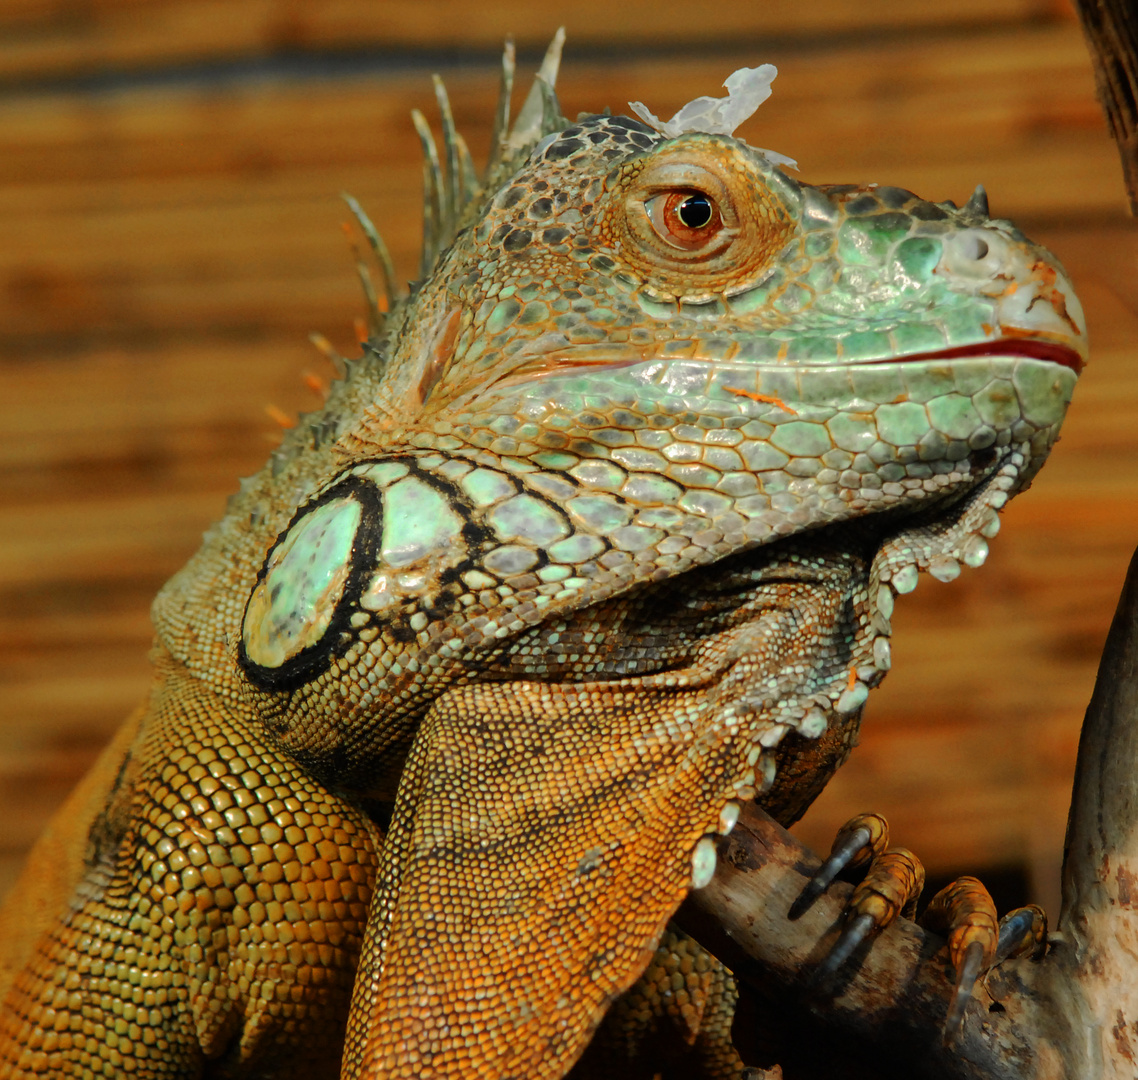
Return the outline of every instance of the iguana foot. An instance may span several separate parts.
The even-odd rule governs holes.
[[[840,937],[815,973],[815,979],[824,979],[836,971],[868,936],[893,922],[898,915],[914,907],[924,883],[924,870],[918,859],[905,849],[889,850],[889,828],[887,820],[878,814],[860,814],[849,820],[837,833],[829,856],[808,882],[790,909],[789,918],[796,919],[804,913],[842,871],[870,864],[864,879],[851,896],[846,912],[846,925]]]
[[[834,973],[868,937],[894,922],[899,915],[913,916],[925,881],[924,867],[913,853],[902,847],[885,850],[874,857],[865,876],[852,893],[845,914],[846,923],[840,937],[816,971],[815,978],[821,980]]]
[[[809,881],[789,911],[789,918],[799,918],[843,870],[870,864],[865,876],[849,898],[843,932],[814,975],[818,981],[836,972],[867,938],[892,923],[900,915],[913,917],[926,875],[920,861],[905,848],[889,848],[889,824],[878,814],[861,814],[849,820],[837,833],[830,855]],[[978,980],[1004,960],[1037,952],[1047,940],[1047,918],[1037,904],[1012,910],[997,922],[996,907],[986,887],[976,878],[964,875],[938,892],[918,920],[926,929],[945,936],[956,979],[944,1026],[946,1043],[960,1030],[966,1005]]]
[[[1040,949],[1047,939],[1047,919],[1043,909],[1036,904],[1014,909],[997,922],[995,905],[986,887],[977,878],[966,876],[956,880],[936,894],[919,920],[924,927],[947,937],[949,955],[956,974],[956,981],[943,1028],[944,1040],[948,1043],[961,1029],[966,1005],[978,980],[999,963],[1016,956],[1030,955]]]

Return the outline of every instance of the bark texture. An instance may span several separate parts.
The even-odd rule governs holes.
[[[1112,134],[1118,146],[1132,214],[1138,214],[1138,11],[1133,0],[1077,0],[1076,4],[1094,65],[1098,97],[1107,116]]]

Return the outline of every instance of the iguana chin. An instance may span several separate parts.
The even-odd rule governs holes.
[[[680,900],[714,872],[715,842],[753,797],[784,822],[798,817],[848,752],[868,691],[888,671],[892,604],[926,570],[944,581],[983,561],[1003,504],[1030,481],[1053,444],[1086,352],[1082,311],[1060,266],[1007,222],[990,219],[981,193],[960,209],[887,186],[807,186],[730,133],[739,119],[729,108],[663,124],[603,114],[566,122],[553,94],[558,38],[516,123],[508,124],[511,53],[492,161],[477,181],[442,92],[445,172],[427,130],[427,224],[422,279],[394,303],[320,412],[304,417],[156,600],[153,690],[40,841],[4,912],[0,1074],[22,1076],[309,1077],[345,1077],[562,1077],[579,1057],[609,1005],[641,976]],[[691,1000],[673,1000],[698,1043],[700,993],[731,994],[727,974],[699,959],[668,973],[665,955],[643,994],[667,997],[677,970]],[[728,1076],[738,1063],[729,1050],[690,1073]],[[754,72],[728,98],[765,96]]]

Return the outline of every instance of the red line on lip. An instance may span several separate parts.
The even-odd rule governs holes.
[[[1000,355],[1014,354],[1051,362],[1070,368],[1078,375],[1085,366],[1085,362],[1077,352],[1069,347],[1037,339],[1021,338],[1001,338],[996,340],[955,347],[943,350],[903,355],[899,357],[883,358],[881,362],[906,362],[930,359],[940,360],[971,356]]]

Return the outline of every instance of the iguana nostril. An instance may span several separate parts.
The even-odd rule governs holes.
[[[962,238],[961,253],[964,258],[975,261],[979,261],[985,258],[989,252],[989,244],[976,233],[967,233]]]
[[[1018,264],[1014,255],[1014,248],[997,230],[989,228],[966,228],[944,238],[944,258],[942,264],[944,270],[962,280],[976,283],[993,281],[1002,275],[1015,272],[1014,267]]]

